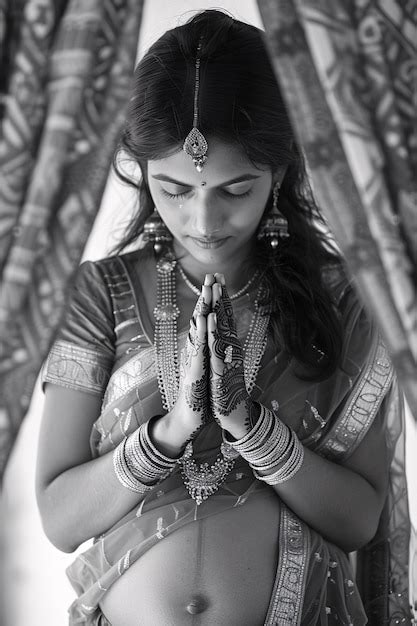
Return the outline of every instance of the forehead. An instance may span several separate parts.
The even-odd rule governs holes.
[[[183,181],[191,186],[198,185],[204,180],[210,185],[220,184],[224,181],[230,180],[244,174],[252,174],[259,176],[270,171],[269,167],[255,165],[250,161],[240,146],[211,137],[208,141],[207,159],[201,173],[196,170],[192,158],[181,149],[173,154],[160,159],[148,161],[148,172],[150,176],[163,173],[177,180]]]

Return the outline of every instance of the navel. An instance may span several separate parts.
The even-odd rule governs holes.
[[[208,603],[206,599],[201,596],[193,596],[189,602],[186,607],[186,611],[190,614],[195,615],[203,612],[208,608]]]

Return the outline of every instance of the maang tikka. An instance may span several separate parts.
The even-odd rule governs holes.
[[[278,202],[280,186],[280,182],[276,182],[273,189],[273,203],[272,210],[261,222],[257,236],[259,240],[264,240],[272,249],[274,251],[278,248],[280,241],[289,238],[288,225],[288,221],[278,209]]]
[[[208,144],[204,136],[198,129],[198,114],[200,79],[200,69],[201,59],[200,54],[202,45],[201,40],[198,46],[195,67],[195,82],[194,97],[193,120],[193,127],[187,136],[183,145],[183,149],[193,160],[193,162],[198,172],[202,171],[205,162],[207,158]]]

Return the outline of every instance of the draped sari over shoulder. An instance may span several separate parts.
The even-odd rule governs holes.
[[[70,624],[104,625],[108,623],[98,606],[107,590],[144,553],[177,529],[198,519],[215,515],[233,507],[243,507],[249,499],[275,498],[280,508],[280,521],[277,536],[278,554],[276,576],[265,625],[365,624],[367,620],[348,557],[340,548],[330,543],[287,508],[271,487],[255,479],[249,465],[240,457],[222,487],[199,506],[189,497],[178,470],[155,486],[138,505],[102,535],[68,568],[67,573],[78,595],[70,609]],[[102,396],[102,411],[91,431],[91,448],[93,457],[109,452],[141,424],[163,411],[158,386],[152,321],[146,309],[139,273],[154,270],[154,259],[143,252],[134,252],[81,266],[64,323],[44,366],[43,381]],[[332,461],[343,464],[362,442],[370,428],[387,428],[387,420],[396,425],[401,402],[391,363],[377,331],[358,302],[349,283],[337,268],[327,268],[324,278],[342,320],[344,339],[341,367],[330,377],[320,383],[302,380],[296,375],[297,365],[287,354],[274,348],[270,336],[252,396],[273,411],[296,431],[303,444]],[[222,433],[213,421],[199,433],[194,446],[197,462],[216,460]],[[253,313],[254,293],[237,298],[233,303],[240,337],[244,341]],[[185,342],[186,331],[178,329],[179,351]]]

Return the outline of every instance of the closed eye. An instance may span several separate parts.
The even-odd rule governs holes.
[[[189,190],[176,194],[171,193],[167,191],[163,188],[161,188],[161,190],[162,194],[169,198],[174,199],[181,199],[185,197],[190,191],[191,190]]]
[[[234,193],[225,189],[219,189],[219,193],[229,198],[234,199],[241,199],[250,195],[253,189],[251,188],[241,193]],[[189,189],[182,192],[176,193],[172,193],[161,187],[161,193],[167,197],[171,199],[182,199],[186,197],[193,190]]]
[[[250,189],[242,193],[232,193],[226,190],[222,190],[222,193],[226,196],[230,198],[239,199],[246,197],[250,195],[252,191],[252,189]]]

